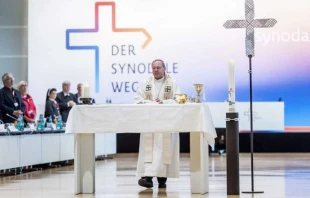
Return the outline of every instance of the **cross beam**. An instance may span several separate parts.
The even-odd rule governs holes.
[[[276,20],[271,18],[265,19],[254,19],[255,17],[254,3],[253,0],[246,0],[245,3],[245,20],[228,20],[224,25],[225,28],[230,29],[241,28],[245,28],[246,30],[245,47],[246,45],[246,54],[249,58],[249,56],[254,57],[255,55],[255,37],[254,32],[255,28],[269,28],[274,26],[277,22]]]

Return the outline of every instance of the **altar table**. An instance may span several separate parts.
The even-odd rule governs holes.
[[[155,133],[190,132],[190,171],[191,193],[197,193],[204,194],[208,192],[209,185],[208,181],[209,177],[208,144],[213,145],[216,137],[216,133],[211,114],[207,104],[197,104],[192,104],[117,104],[95,105],[76,105],[71,110],[66,125],[66,133],[71,133],[75,134],[75,152],[74,156],[75,160],[74,167],[74,184],[75,194],[80,194],[95,193],[95,133]]]

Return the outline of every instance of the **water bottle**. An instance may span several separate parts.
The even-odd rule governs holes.
[[[16,127],[18,131],[23,131],[24,129],[24,124],[23,115],[19,115],[18,120]]]
[[[25,130],[24,129],[24,122],[23,115],[20,115],[20,121],[21,131]]]
[[[59,130],[63,129],[63,124],[62,119],[60,114],[58,117],[57,125],[56,123],[56,129]]]
[[[109,102],[109,100],[107,96],[106,98],[106,104],[110,103]]]
[[[40,121],[41,123],[41,130],[44,130],[45,128],[44,117],[42,113]]]
[[[111,97],[109,97],[109,104],[113,103],[112,102]]]
[[[48,128],[52,128],[52,116],[50,114],[46,127]]]
[[[40,131],[44,130],[44,119],[43,114],[40,114],[39,118],[38,127],[37,127],[39,131],[42,130]]]

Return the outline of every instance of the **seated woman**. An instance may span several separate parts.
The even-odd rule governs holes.
[[[47,93],[46,98],[45,110],[44,117],[48,119],[47,120],[48,122],[51,115],[52,119],[52,123],[60,114],[59,109],[59,106],[56,100],[57,90],[54,88],[50,88],[52,89],[48,89]]]
[[[21,95],[21,96],[25,105],[24,119],[26,123],[35,123],[36,111],[36,107],[32,98],[28,93],[28,85],[26,81],[22,81],[18,83],[17,88],[20,91]]]

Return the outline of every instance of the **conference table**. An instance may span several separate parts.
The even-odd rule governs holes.
[[[216,133],[211,114],[207,104],[202,104],[190,103],[188,104],[116,104],[94,105],[76,105],[71,110],[66,125],[65,133],[71,133],[75,134],[74,145],[74,190],[75,194],[87,194],[95,192],[95,133],[163,133],[190,132],[190,173],[191,193],[206,194],[209,190],[209,171],[208,144],[213,146]]]
[[[74,143],[72,134],[65,134],[65,130],[50,130],[38,131],[40,130],[32,131],[24,129],[26,131],[6,132],[0,131],[0,170],[12,169],[21,168],[27,166],[39,165],[49,163],[64,161],[73,159],[74,153],[73,147]]]

